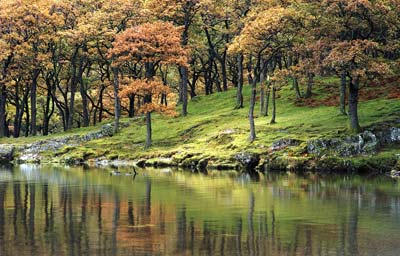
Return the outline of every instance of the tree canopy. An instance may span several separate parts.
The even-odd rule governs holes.
[[[349,116],[348,128],[358,133],[361,129],[358,113],[359,94],[363,87],[372,85],[377,81],[394,77],[399,70],[399,56],[400,1],[354,0],[293,1],[251,0],[199,0],[169,1],[116,0],[112,1],[5,0],[0,3],[0,136],[43,135],[82,126],[94,125],[108,118],[115,118],[117,132],[120,115],[134,116],[143,114],[147,116],[148,135],[147,146],[151,145],[151,112],[160,112],[174,116],[178,114],[174,104],[180,105],[182,116],[190,115],[187,110],[188,99],[199,95],[225,91],[231,88],[237,90],[237,100],[232,102],[232,108],[249,107],[250,141],[256,140],[256,128],[254,122],[256,100],[260,99],[260,115],[268,116],[268,109],[272,104],[272,124],[278,121],[275,108],[280,88],[291,83],[297,101],[312,98],[316,77],[340,77],[340,99],[337,103],[339,112]],[[251,86],[251,103],[244,102],[242,90],[247,83]],[[306,84],[306,93],[302,95],[300,87]]]

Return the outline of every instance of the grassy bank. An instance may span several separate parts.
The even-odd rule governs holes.
[[[187,117],[170,118],[157,115],[153,115],[153,145],[150,149],[144,150],[145,132],[145,124],[143,118],[137,118],[133,120],[123,119],[131,122],[130,127],[122,129],[120,133],[114,136],[91,141],[74,147],[66,147],[57,152],[50,152],[46,154],[49,158],[59,160],[65,158],[96,159],[95,158],[132,160],[141,158],[166,157],[183,152],[187,154],[201,154],[202,156],[229,159],[237,152],[245,151],[263,154],[267,152],[272,143],[283,138],[290,138],[305,141],[318,138],[345,136],[347,132],[347,117],[339,114],[338,106],[334,106],[338,82],[334,79],[319,81],[312,100],[295,101],[294,92],[289,88],[285,88],[280,91],[277,103],[277,124],[269,125],[270,117],[266,117],[259,114],[259,105],[256,106],[256,120],[257,140],[252,143],[248,143],[249,129],[247,116],[250,90],[246,86],[244,93],[246,105],[244,109],[234,110],[236,90],[211,95],[197,97],[190,102]],[[369,96],[375,88],[363,88],[364,92],[360,105],[359,114],[362,126],[366,127],[399,118],[400,106],[398,99],[389,99],[390,87],[373,97]],[[40,137],[32,137],[17,139],[1,139],[0,143],[24,144],[43,139]],[[76,129],[66,133],[52,135],[52,137],[60,137],[73,134],[84,134],[100,127],[92,127],[83,129]],[[395,148],[388,150],[393,154],[400,151]],[[292,149],[288,154],[297,155],[296,149]]]

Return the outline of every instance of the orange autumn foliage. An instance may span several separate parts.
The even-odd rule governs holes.
[[[143,63],[166,64],[172,64],[182,66],[188,65],[187,50],[181,46],[181,41],[180,37],[181,33],[179,28],[175,27],[172,23],[159,21],[151,23],[146,23],[126,30],[115,37],[115,41],[112,48],[109,53],[109,57],[115,57],[114,65],[121,65],[127,62],[135,61]]]
[[[143,79],[130,79],[128,78],[121,81],[123,88],[118,95],[122,98],[127,97],[130,95],[139,95],[143,97],[150,94],[152,98],[151,102],[144,103],[139,109],[139,113],[150,113],[155,112],[170,116],[176,116],[177,114],[175,110],[175,104],[171,104],[167,106],[158,103],[162,94],[167,95],[171,94],[171,90],[168,86],[164,85],[161,81],[157,79],[153,80]]]

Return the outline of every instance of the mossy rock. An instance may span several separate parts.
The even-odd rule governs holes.
[[[176,166],[176,164],[173,160],[172,158],[154,158],[146,160],[145,165],[147,167],[167,167]]]
[[[267,171],[289,171],[299,173],[304,173],[309,171],[326,172],[330,172],[333,170],[342,172],[348,169],[349,164],[337,158],[327,158],[311,159],[308,157],[288,156],[275,156],[271,158],[267,158],[263,160],[263,164],[264,165],[260,166],[260,170]]]
[[[239,163],[240,167],[247,172],[254,171],[258,165],[260,161],[260,155],[255,153],[247,152],[242,152],[240,153],[239,153],[234,156],[235,160]]]
[[[239,169],[239,165],[235,162],[234,161],[222,160],[211,160],[208,162],[207,169],[214,170],[237,170]]]
[[[263,171],[281,171],[286,170],[289,163],[287,158],[283,156],[276,156],[278,157],[268,158],[264,159]]]
[[[146,161],[148,160],[144,159],[138,159],[140,160],[136,160],[134,163],[135,165],[141,168],[144,168],[146,164]]]
[[[231,135],[227,134],[221,134],[217,136],[210,141],[211,142],[215,143],[219,145],[226,145],[231,143],[234,139]]]
[[[67,165],[72,165],[70,166],[78,165],[82,164],[84,161],[85,160],[81,157],[73,156],[68,156],[66,157],[62,159],[61,158],[61,162],[66,164]]]
[[[185,159],[193,157],[193,154],[186,152],[177,152],[179,153],[174,154],[171,158],[177,165],[183,162]]]
[[[54,153],[54,157],[55,155],[56,157],[59,156],[66,154],[74,150],[75,150],[76,147],[69,146],[65,146],[63,147],[59,150]]]
[[[312,163],[308,166],[310,170],[311,170],[324,173],[353,173],[357,171],[357,170],[351,162],[347,159],[345,159],[337,157],[323,157],[311,162]]]
[[[203,158],[199,160],[197,165],[196,168],[198,170],[203,171],[207,169],[208,163],[209,162],[209,158]]]
[[[356,169],[361,173],[384,173],[389,172],[392,170],[400,167],[399,161],[396,156],[386,155],[375,155],[375,156],[359,158],[354,159],[350,159],[352,165]]]
[[[309,159],[306,157],[289,157],[287,161],[288,162],[287,169],[288,170],[295,172],[304,172],[308,171],[308,163]]]
[[[115,160],[119,158],[119,155],[115,153],[110,153],[112,154],[107,155],[107,158],[110,160]]]
[[[190,157],[188,157],[182,160],[178,165],[179,167],[191,169],[197,169],[197,166],[200,160],[202,160],[203,156],[199,155],[193,155]]]

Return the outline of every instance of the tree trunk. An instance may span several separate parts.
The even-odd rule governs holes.
[[[346,96],[347,82],[346,73],[344,72],[342,72],[341,77],[340,95],[340,113],[343,115],[347,115],[346,110]]]
[[[268,83],[266,87],[266,92],[265,103],[264,116],[268,116],[269,115],[268,112],[269,108],[270,92],[271,91]]]
[[[358,114],[358,107],[359,81],[360,77],[356,77],[356,78],[350,80],[349,91],[349,98],[348,103],[349,101],[349,127],[351,131],[357,133],[361,131],[361,128],[359,123]]]
[[[299,87],[298,80],[297,78],[293,78],[293,87],[295,91],[296,95],[296,99],[300,99],[301,97],[301,93]]]
[[[249,138],[250,142],[253,142],[256,138],[255,124],[254,117],[254,113],[256,101],[256,97],[257,91],[256,92],[257,83],[257,79],[256,79],[258,75],[260,67],[260,56],[258,56],[256,65],[254,68],[254,76],[252,80],[251,95],[249,112],[250,132],[250,136]]]
[[[8,133],[8,127],[6,127],[6,114],[7,116],[6,109],[7,94],[5,82],[2,82],[6,79],[8,66],[10,65],[13,55],[12,53],[7,59],[3,66],[3,67],[0,79],[0,138],[5,137]]]
[[[88,102],[86,94],[86,88],[83,88],[82,84],[81,87],[81,91],[80,91],[82,99],[83,115],[83,127],[88,127],[90,124],[90,117],[88,107]]]
[[[5,84],[0,84],[0,138],[5,137],[6,135],[6,129],[8,129],[9,128],[5,127],[6,121],[6,89]]]
[[[188,95],[188,68],[184,66],[180,66],[181,83],[180,81],[181,91],[180,89],[182,104],[182,116],[187,116]],[[184,21],[184,28],[181,37],[181,42],[183,47],[187,47],[189,40],[189,28],[191,24],[190,8],[188,9],[184,9],[188,11],[186,12],[185,10]],[[190,5],[191,1],[186,3]]]
[[[80,93],[82,101],[83,121],[83,127],[88,127],[90,124],[90,119],[88,107],[87,90],[85,84],[83,80],[84,64],[84,60],[85,59],[81,58],[78,71],[80,87]]]
[[[151,147],[152,141],[152,135],[151,118],[151,112],[147,112],[149,113],[146,113],[146,140],[145,147],[146,149]]]
[[[249,113],[250,131],[250,139],[249,137],[250,142],[252,142],[254,141],[256,137],[255,124],[254,118],[254,114],[256,99],[256,90],[257,80],[255,79],[254,78],[252,82],[251,95],[250,106]]]
[[[152,136],[151,117],[151,112],[147,112],[145,116],[146,116],[146,137],[145,148],[147,149],[151,147],[152,141]],[[150,62],[146,62],[145,67],[146,71],[145,76],[148,80],[152,80],[156,73],[154,64]],[[146,94],[148,95],[145,95],[143,100],[144,104],[150,104],[152,101],[152,95],[150,94]],[[187,68],[185,68],[181,67],[181,72],[185,69],[187,73]],[[186,92],[186,100],[187,98],[187,90]],[[184,75],[184,71],[182,74]],[[187,78],[187,74],[186,72],[186,76]]]
[[[49,78],[47,76],[46,79],[45,78],[47,89],[46,102],[44,106],[43,115],[43,124],[42,122],[43,130],[42,135],[45,136],[47,136],[49,132],[49,122],[48,115],[50,111],[50,101],[52,96],[51,93],[51,83]],[[54,105],[54,100],[53,102],[53,107]]]
[[[312,94],[312,90],[314,83],[314,74],[310,73],[308,73],[308,78],[307,89],[306,93],[305,98],[311,98]]]
[[[192,77],[192,82],[188,85],[190,85],[190,95],[191,99],[192,99],[197,96],[196,93],[196,85],[198,77],[198,76],[195,72]]]
[[[31,120],[30,133],[32,136],[36,136],[37,132],[37,109],[36,105],[37,95],[37,80],[41,70],[35,69],[34,72],[32,79],[31,92],[30,96],[31,110]]]
[[[223,54],[223,56],[220,60],[221,67],[221,71],[223,84],[223,90],[226,91],[228,90],[227,76],[226,59],[227,51],[225,50]]]
[[[54,112],[54,100],[52,100],[51,85],[50,81],[48,81],[46,80],[47,87],[47,91],[46,102],[44,107],[43,122],[43,136],[47,136],[49,133],[49,125],[50,119],[52,115]],[[51,111],[50,108],[50,102],[52,104]]]
[[[19,83],[17,82],[15,86],[15,114],[14,123],[13,136],[14,138],[18,138],[20,134],[20,121],[19,123],[20,117],[20,113],[23,112],[21,109],[19,93]],[[23,109],[23,106],[22,107]]]
[[[79,50],[79,47],[76,47],[74,54],[71,61],[72,69],[71,88],[71,95],[69,105],[69,113],[67,125],[67,130],[71,128],[72,128],[73,124],[74,116],[75,98],[75,94],[77,89],[77,78],[76,73],[77,69],[76,64],[77,55]]]
[[[27,109],[27,114],[28,112],[28,102],[30,90],[26,89],[23,95],[23,98],[20,106],[21,106],[20,114],[19,118],[19,122],[18,127],[19,127],[18,136],[21,136],[22,125],[23,117],[25,109],[25,105]],[[27,117],[27,122],[29,122],[29,114]],[[26,127],[29,128],[28,124]]]
[[[275,85],[272,85],[272,118],[270,122],[270,124],[275,124],[276,122],[276,90]]]
[[[182,104],[183,102],[183,84],[182,80],[181,67],[179,67],[179,72],[180,78],[178,90],[178,98],[177,102],[178,104]]]
[[[216,61],[214,61],[213,65],[214,67],[215,81],[217,92],[222,92],[221,82],[220,79],[220,75],[218,70],[218,66]]]
[[[208,63],[206,66],[205,75],[205,94],[208,95],[212,94],[213,92],[213,83],[214,83],[212,75],[213,67],[213,63],[214,61],[212,56],[209,56]]]
[[[206,68],[203,75],[204,79],[204,83],[205,95],[209,95],[209,89],[208,91],[209,86],[208,86],[210,81],[209,76],[208,68],[207,70]]]
[[[134,117],[135,113],[135,97],[136,95],[135,94],[131,94],[128,96],[129,100],[129,108],[128,112],[129,112],[128,114],[130,118]]]
[[[121,111],[120,101],[119,96],[119,79],[118,74],[119,76],[119,72],[118,68],[114,67],[112,68],[113,74],[113,80],[114,98],[115,98],[114,103],[114,134],[116,134],[119,130],[119,122]]]
[[[188,68],[186,67],[181,67],[181,77],[182,101],[182,116],[187,116],[188,94]]]
[[[30,119],[29,107],[28,100],[26,100],[25,105],[25,117],[26,121],[25,126],[25,137],[28,137],[29,135]]]
[[[167,96],[168,95],[163,93],[161,96],[161,105],[168,106]]]
[[[264,107],[265,107],[264,101],[265,93],[265,87],[261,82],[260,97],[260,116],[261,114],[262,116],[265,111]]]
[[[73,124],[74,111],[75,103],[76,83],[74,81],[71,86],[71,94],[69,104],[69,112],[67,124],[66,129],[68,130],[72,128]],[[72,80],[75,80],[73,77]]]
[[[105,89],[106,89],[106,87],[103,83],[102,88],[100,91],[99,102],[100,107],[99,105],[99,107],[98,122],[101,123],[102,121],[104,109],[103,97]],[[96,119],[95,117],[94,119]]]
[[[253,84],[253,78],[251,74],[252,72],[251,73],[252,69],[252,60],[251,55],[248,64],[247,62],[248,77],[247,76],[248,80],[248,84]]]
[[[53,101],[55,101],[57,108],[62,119],[63,129],[65,131],[69,130],[68,129],[69,111],[68,106],[68,102],[66,96],[63,95],[63,102],[58,102],[57,96],[56,96],[54,92],[52,95],[53,99]],[[62,104],[63,103],[65,104]]]
[[[243,88],[244,79],[243,72],[243,55],[244,54],[240,53],[237,58],[238,72],[238,84],[237,89],[236,104],[236,108],[243,108],[243,92],[242,94]]]
[[[217,87],[218,92],[225,91],[227,91],[228,87],[227,82],[227,76],[226,59],[227,51],[225,47],[224,52],[222,56],[219,54],[215,48],[215,44],[212,43],[211,36],[207,28],[204,29],[205,32],[208,44],[208,51],[210,58],[217,59],[221,66],[222,84],[223,84],[222,89],[220,85],[221,82],[219,78],[219,75],[217,76],[218,78],[216,81]],[[214,63],[215,69],[215,73],[218,74],[218,66],[216,62]]]
[[[53,80],[54,82],[54,88],[52,88],[52,95],[53,101],[54,101],[59,112],[59,114],[62,118],[62,122],[64,131],[67,131],[68,129],[69,112],[68,101],[67,92],[68,94],[68,85],[65,91],[63,91],[61,84],[60,86],[60,82],[57,78]],[[58,98],[56,94],[57,88],[62,97],[62,101],[58,99]]]
[[[265,62],[262,63],[262,68],[261,68],[259,76],[259,80],[261,85],[260,94],[260,115],[263,115],[264,111],[264,107],[265,107],[264,103],[265,91],[265,80],[267,72],[267,63]]]

